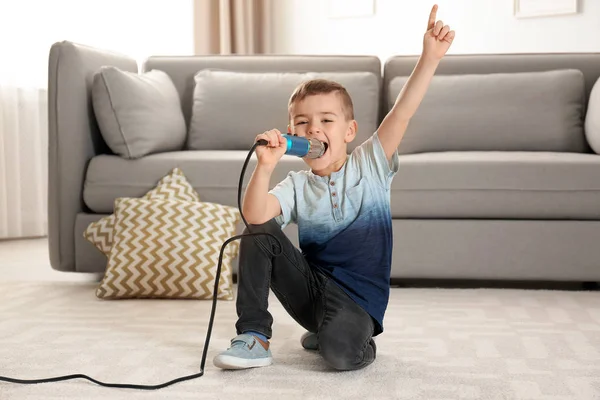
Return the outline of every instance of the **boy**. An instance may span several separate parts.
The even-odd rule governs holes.
[[[272,315],[267,311],[270,288],[291,317],[307,330],[300,340],[305,349],[318,350],[328,364],[338,370],[360,369],[372,363],[376,356],[376,347],[373,337],[383,332],[383,316],[388,303],[392,242],[389,190],[392,179],[398,169],[397,149],[410,120],[418,108],[439,63],[456,35],[440,21],[436,21],[437,4],[431,11],[423,43],[423,52],[410,78],[398,96],[394,106],[375,133],[347,156],[347,146],[355,137],[357,130],[351,99],[345,89],[337,83],[324,80],[314,80],[301,83],[289,100],[290,134],[315,138],[330,145],[323,156],[317,159],[304,159],[311,171],[292,172],[272,190],[268,190],[271,174],[285,150],[285,140],[276,129],[258,135],[255,140],[266,139],[269,145],[256,147],[258,162],[246,190],[242,211],[253,232],[265,232],[277,237],[282,247],[270,236],[263,235],[241,238],[238,287],[236,337],[231,340],[231,347],[214,358],[215,366],[226,369],[238,369],[271,365],[272,357],[268,341],[272,336]],[[301,251],[295,248],[281,229],[291,222],[298,224]]]

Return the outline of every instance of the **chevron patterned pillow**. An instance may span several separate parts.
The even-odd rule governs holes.
[[[241,220],[238,208],[213,203],[131,198],[120,198],[115,201],[114,241],[104,277],[96,291],[96,297],[104,299],[149,298],[212,299],[220,251],[223,241],[236,234],[236,225]],[[233,300],[231,255],[228,251],[224,251],[217,299]]]
[[[200,201],[200,197],[187,180],[183,172],[180,168],[174,168],[171,172],[160,180],[155,188],[146,193],[142,198],[147,199],[175,199],[185,201]],[[113,240],[114,214],[113,214],[90,224],[83,233],[84,238],[91,242],[94,246],[108,257],[112,246]]]

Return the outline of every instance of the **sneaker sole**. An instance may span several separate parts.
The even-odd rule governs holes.
[[[214,358],[213,362],[216,367],[224,369],[245,369],[249,368],[262,367],[271,365],[273,360],[272,357],[263,358],[257,359],[244,359],[236,357],[225,355],[219,355]]]

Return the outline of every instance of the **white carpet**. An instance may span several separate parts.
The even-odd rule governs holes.
[[[332,372],[323,363],[317,353],[304,351],[298,343],[303,331],[285,312],[276,299],[271,297],[271,310],[275,318],[272,348],[276,364],[265,368],[241,371],[221,371],[212,365],[213,356],[227,347],[234,332],[235,302],[219,302],[204,376],[154,392],[105,388],[83,380],[24,386],[0,382],[0,399],[284,399],[569,399],[600,399],[600,292],[590,292],[484,289],[393,289],[385,323],[385,332],[377,338],[378,356],[373,365],[359,372]],[[95,284],[82,282],[14,283],[0,283],[0,375],[24,379],[82,373],[104,382],[156,384],[198,371],[212,302],[149,300],[101,301],[94,297]]]

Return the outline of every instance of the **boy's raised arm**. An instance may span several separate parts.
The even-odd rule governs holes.
[[[436,21],[436,17],[438,6],[434,5],[431,11],[423,41],[423,51],[412,73],[397,98],[394,105],[381,124],[377,132],[388,161],[398,148],[410,121],[423,99],[440,61],[444,56],[452,43],[456,33],[450,30],[449,26],[444,25],[442,21]]]

